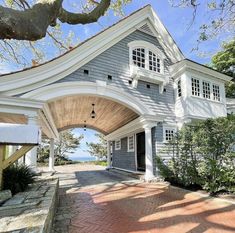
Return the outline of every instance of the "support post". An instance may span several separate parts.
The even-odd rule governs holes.
[[[107,169],[110,169],[111,167],[111,144],[109,140],[107,143]]]
[[[145,159],[146,163],[145,180],[148,181],[149,181],[154,178],[153,165],[152,147],[152,136],[151,127],[147,126],[145,128]]]
[[[5,156],[5,147],[4,145],[0,145],[0,191],[2,190],[3,182],[3,164]]]
[[[36,146],[34,147],[30,150],[30,151],[26,153],[25,160],[25,164],[35,171],[37,170],[37,146]]]
[[[49,171],[54,171],[54,140],[52,137],[50,140],[50,149],[49,164]]]

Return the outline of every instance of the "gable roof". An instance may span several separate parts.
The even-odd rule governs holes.
[[[70,74],[109,48],[136,30],[147,24],[151,31],[157,38],[174,63],[185,58],[171,36],[149,4],[141,9],[135,12],[108,28],[83,42],[73,49],[59,57],[48,62],[33,68],[24,70],[20,72],[11,73],[6,75],[2,75],[0,81],[1,82],[0,89],[0,93],[7,95],[15,95],[29,91],[59,80]]]

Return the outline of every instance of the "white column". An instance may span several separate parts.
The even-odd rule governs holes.
[[[52,137],[50,140],[50,148],[49,163],[49,171],[54,171],[54,140]]]
[[[107,169],[110,169],[111,167],[111,149],[110,151],[111,147],[111,144],[109,140],[107,143]]]
[[[25,158],[25,164],[31,168],[35,171],[37,171],[37,146],[36,146],[28,152],[26,153]],[[31,115],[29,116],[28,117],[28,125],[37,125],[37,126],[39,125],[38,120],[38,119],[37,115]]]
[[[147,126],[146,128],[145,126],[145,159],[146,167],[145,176],[145,180],[148,181],[154,178],[153,165],[152,147],[152,138],[151,127]]]
[[[35,171],[37,170],[37,146],[35,146],[35,147],[30,150],[30,151],[26,153],[25,160],[25,164]]]

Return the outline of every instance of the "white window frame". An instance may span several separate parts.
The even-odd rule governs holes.
[[[213,83],[212,83],[211,87],[212,91],[211,89],[212,96],[211,100],[212,98],[212,100],[217,102],[221,102],[221,89],[219,84]],[[214,86],[217,86],[218,88],[218,97],[217,95],[215,100],[214,90]],[[219,97],[219,101],[218,99]]]
[[[131,66],[141,70],[146,70],[152,73],[157,74],[164,74],[164,62],[165,56],[163,52],[158,48],[154,45],[148,42],[139,40],[137,41],[133,41],[129,43],[128,42],[129,50],[129,61]],[[142,68],[137,66],[133,63],[132,54],[132,50],[139,48],[145,49],[145,68]],[[157,56],[155,57],[160,59],[160,72],[152,70],[149,69],[149,50]],[[157,61],[156,64],[157,66]]]
[[[211,93],[213,84],[212,86],[211,83],[212,82],[203,79],[204,80],[201,80],[202,85],[201,83],[202,87],[202,95],[201,96],[205,99],[211,100]],[[204,87],[203,82],[206,83],[210,84],[209,85],[209,90],[210,94],[209,92],[209,98],[205,97],[204,96]]]
[[[166,140],[166,130],[174,131],[173,132],[174,135],[177,131],[177,127],[173,126],[163,126],[163,142],[165,143],[169,143],[170,141],[171,140]]]
[[[128,141],[127,139],[127,152],[134,152],[135,150],[135,135],[131,135],[127,137]],[[130,138],[133,138],[133,147],[131,150],[130,145]]]
[[[210,79],[194,76],[195,75],[191,76],[191,96],[195,98],[199,98],[205,100],[214,102],[221,103],[223,102],[222,98],[221,83],[213,82]],[[199,90],[200,88],[199,96],[195,95],[192,94],[192,79],[200,80],[199,81]],[[207,98],[203,96],[203,82],[209,83],[210,97],[211,98]],[[215,99],[214,100],[214,96],[213,87],[214,85],[219,87],[219,100]]]
[[[119,140],[115,140],[115,150],[121,150],[121,139],[117,139]],[[118,144],[119,142],[119,147],[117,146]]]
[[[201,81],[199,78],[192,76],[191,79],[191,95],[195,97],[201,97],[202,95],[201,94],[202,90]],[[193,79],[199,81],[199,91],[196,92],[200,95],[197,95],[193,94],[193,89],[192,91],[193,85]],[[195,93],[195,90],[194,91]]]

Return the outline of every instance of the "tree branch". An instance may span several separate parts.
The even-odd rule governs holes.
[[[55,1],[45,2],[45,1],[34,5],[32,8],[22,11],[4,7],[0,6],[0,39],[10,39],[25,40],[34,41],[45,37],[47,29],[49,25],[54,26],[62,4],[62,0],[53,0]]]
[[[62,23],[75,24],[85,24],[95,22],[102,16],[104,15],[106,11],[109,7],[111,3],[111,0],[101,0],[101,2],[89,13],[75,13],[69,12],[62,8],[61,9],[60,14],[58,18]]]

